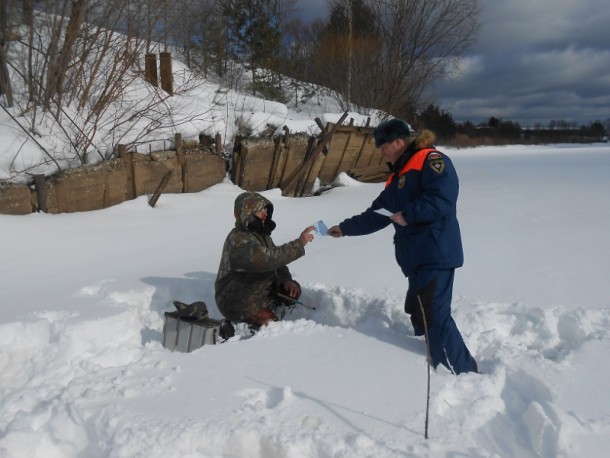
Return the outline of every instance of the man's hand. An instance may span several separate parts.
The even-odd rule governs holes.
[[[401,226],[407,226],[408,223],[405,220],[403,216],[402,212],[398,212],[390,216],[390,219],[395,223]]]
[[[315,229],[314,226],[309,226],[300,234],[299,239],[304,247],[307,243],[308,243],[314,239],[314,235],[310,233]]]
[[[300,285],[296,282],[292,280],[288,280],[284,282],[283,282],[281,286],[284,291],[291,297],[297,299],[301,294],[301,290]]]
[[[328,231],[327,234],[335,238],[339,238],[343,236],[342,232],[339,226],[340,225],[334,225],[336,226],[332,226]]]

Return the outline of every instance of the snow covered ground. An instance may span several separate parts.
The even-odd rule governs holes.
[[[610,225],[610,145],[560,146],[448,150],[462,180],[458,214],[462,228],[466,262],[456,273],[454,316],[483,373],[455,376],[441,368],[431,376],[429,439],[424,438],[427,372],[423,338],[414,336],[402,307],[407,285],[393,259],[392,228],[367,237],[335,239],[318,236],[306,249],[307,255],[289,266],[304,290],[302,302],[318,307],[315,312],[302,308],[248,339],[239,338],[184,354],[162,348],[163,312],[173,310],[172,300],[205,300],[213,317],[219,317],[214,300],[213,286],[224,238],[233,225],[232,206],[240,189],[227,181],[197,194],[163,195],[153,209],[145,196],[105,210],[78,214],[0,216],[0,458],[137,457],[376,457],[466,456],[513,457],[607,457],[610,428],[610,289],[607,281]],[[276,189],[262,193],[275,203],[276,243],[292,240],[307,226],[321,219],[329,226],[366,208],[384,185],[357,183],[342,175],[337,187],[314,198],[286,198]]]

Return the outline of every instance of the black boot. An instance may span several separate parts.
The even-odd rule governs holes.
[[[227,340],[235,335],[235,329],[231,321],[224,318],[221,322],[219,329],[219,334],[222,339]]]

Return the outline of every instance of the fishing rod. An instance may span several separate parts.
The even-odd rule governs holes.
[[[315,311],[316,309],[315,307],[305,304],[294,298],[286,294],[279,292],[277,292],[278,299],[279,298],[290,302],[290,304],[297,304],[307,308]]]

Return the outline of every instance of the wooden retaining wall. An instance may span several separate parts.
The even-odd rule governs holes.
[[[226,174],[226,160],[218,155],[206,153],[183,154],[179,161],[176,152],[164,152],[147,155],[135,153],[127,153],[123,158],[105,162],[96,166],[73,169],[39,180],[33,188],[26,185],[0,185],[0,213],[5,214],[21,215],[41,210],[50,213],[62,213],[94,210],[106,208],[143,195],[153,194],[165,176],[172,172],[163,192],[177,193],[186,192],[198,192],[222,181]]]
[[[358,180],[366,182],[384,182],[390,173],[374,145],[373,128],[341,124],[346,115],[337,123],[324,126],[316,119],[322,131],[320,136],[291,135],[286,127],[283,136],[272,138],[236,138],[230,167],[220,153],[220,138],[215,138],[215,149],[210,143],[209,152],[190,152],[183,149],[180,134],[176,134],[176,151],[157,152],[146,155],[127,151],[124,146],[118,145],[119,158],[94,166],[69,170],[50,177],[36,176],[34,186],[0,184],[0,214],[20,215],[38,211],[53,213],[73,212],[103,209],[143,195],[165,193],[198,192],[223,181],[229,168],[231,180],[244,190],[257,191],[280,188],[284,196],[310,196],[317,179],[323,187],[331,184],[339,174],[344,172]]]
[[[234,147],[231,180],[243,189],[254,191],[259,191],[280,187],[284,195],[301,197],[310,194],[317,179],[321,186],[330,185],[340,173],[344,172],[361,181],[370,182],[381,182],[386,180],[389,174],[388,168],[374,144],[373,128],[328,123],[323,129],[322,135],[318,138],[302,134],[290,135],[285,128],[285,136],[272,139],[237,139]]]

